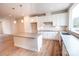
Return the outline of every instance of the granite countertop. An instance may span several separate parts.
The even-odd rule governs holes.
[[[79,30],[77,31],[73,31],[74,33],[79,34]]]
[[[61,34],[62,39],[65,45],[68,52],[70,56],[79,56],[79,39],[72,35],[63,35]]]
[[[77,34],[79,34],[79,30],[69,30]]]
[[[13,34],[12,35],[12,36],[19,37],[29,38],[33,38],[31,39],[36,38],[41,34],[35,33],[15,33]]]
[[[40,30],[37,32],[59,32],[56,30]]]

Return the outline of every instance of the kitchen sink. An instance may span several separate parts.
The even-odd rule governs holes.
[[[67,32],[64,32],[61,34],[66,35],[71,35]]]

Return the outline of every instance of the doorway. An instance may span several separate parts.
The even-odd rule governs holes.
[[[32,33],[37,33],[37,22],[33,22],[32,24],[31,22]]]

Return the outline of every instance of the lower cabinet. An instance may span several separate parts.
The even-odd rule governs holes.
[[[62,56],[69,56],[68,52],[63,42],[62,43]]]
[[[47,32],[39,32],[41,35],[42,33],[43,39],[55,39],[56,36],[58,32],[54,32],[51,31]]]

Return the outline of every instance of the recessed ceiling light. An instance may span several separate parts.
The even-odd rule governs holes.
[[[14,10],[15,10],[15,8],[11,8]]]
[[[19,6],[22,7],[24,5],[20,4]]]

